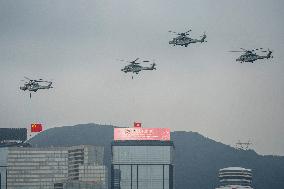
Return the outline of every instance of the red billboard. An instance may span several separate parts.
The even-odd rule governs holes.
[[[114,128],[114,140],[156,140],[169,141],[170,139],[170,129],[168,128],[139,128],[135,127],[137,128]]]

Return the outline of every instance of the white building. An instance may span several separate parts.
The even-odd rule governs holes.
[[[220,187],[215,189],[252,189],[252,173],[251,169],[247,169],[240,167],[227,167],[229,168],[224,168],[219,170],[219,174],[218,176],[220,184]]]

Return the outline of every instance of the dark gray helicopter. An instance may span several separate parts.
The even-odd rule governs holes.
[[[182,46],[186,47],[190,44],[192,43],[196,43],[201,42],[199,43],[208,42],[204,40],[207,38],[205,37],[207,37],[205,33],[201,36],[200,35],[201,39],[195,39],[188,37],[191,30],[189,30],[183,33],[178,33],[174,31],[170,31],[168,32],[173,33],[177,35],[178,35],[178,36],[174,38],[170,41],[169,40],[169,44],[173,44],[173,46],[179,45]]]
[[[50,81],[44,81],[43,79],[35,80],[31,79],[27,77],[24,77],[24,78],[29,81],[26,81],[23,86],[20,86],[20,90],[26,91],[26,90],[30,91],[30,99],[31,97],[31,92],[36,92],[41,89],[48,89],[53,88],[52,86],[52,82]],[[47,85],[39,85],[41,84],[38,84],[42,82],[47,83]]]
[[[131,63],[127,65],[123,68],[120,70],[123,71],[125,73],[131,72],[137,74],[141,71],[144,70],[156,70],[156,64],[154,62],[148,67],[141,66],[139,62],[136,62],[140,59],[138,58],[134,59],[136,60],[131,61],[119,60],[120,61]],[[144,62],[150,62],[147,60],[143,60],[145,61],[141,61]],[[133,75],[132,78],[133,80]]]
[[[231,52],[244,52],[244,54],[243,54],[235,60],[241,63],[245,62],[249,62],[253,63],[255,61],[259,59],[267,59],[272,58],[274,57],[270,55],[272,55],[272,51],[268,49],[269,50],[261,50],[264,48],[258,48],[250,50],[246,50],[246,49],[241,48],[240,47],[241,51],[228,51]],[[256,51],[267,52],[268,52],[267,55],[260,55],[256,54]]]

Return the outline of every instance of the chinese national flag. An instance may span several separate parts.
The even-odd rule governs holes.
[[[139,122],[134,122],[134,127],[139,127],[139,128],[143,125]]]
[[[37,124],[31,124],[31,132],[41,132],[42,130],[42,124],[35,123]]]

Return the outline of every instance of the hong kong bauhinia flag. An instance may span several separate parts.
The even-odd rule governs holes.
[[[31,124],[31,132],[41,132],[42,130],[42,124],[36,123],[35,124]]]
[[[134,127],[139,127],[139,128],[143,125],[139,122],[134,122]]]

